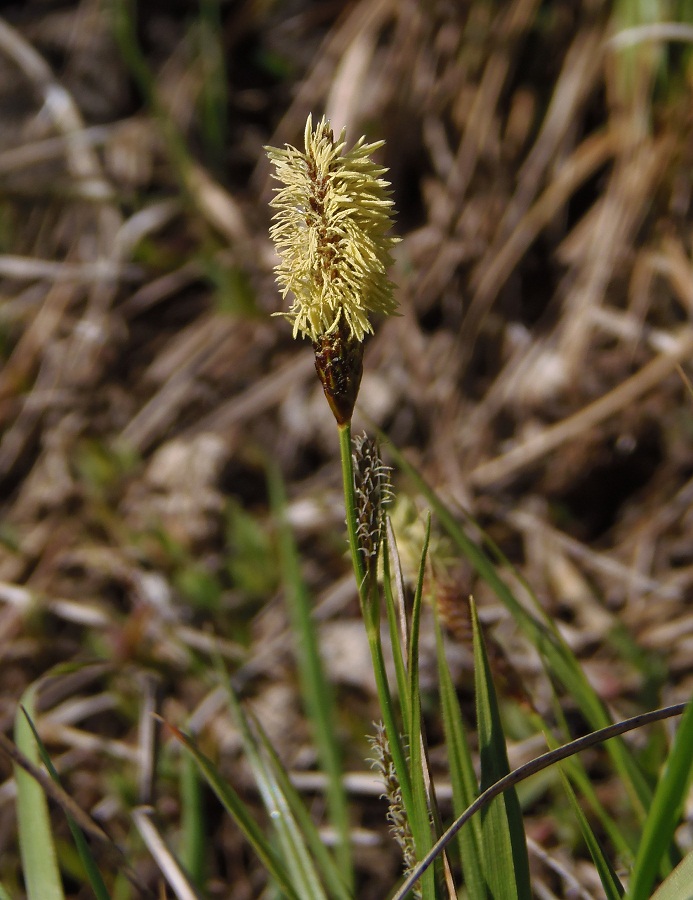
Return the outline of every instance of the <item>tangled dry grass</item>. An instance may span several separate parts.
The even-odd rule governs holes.
[[[76,800],[124,845],[131,841],[128,805],[155,799],[160,815],[177,820],[171,748],[156,753],[148,720],[153,707],[175,722],[190,722],[213,756],[233,765],[238,746],[220,693],[207,676],[217,645],[242,681],[286,760],[320,801],[319,786],[307,776],[313,759],[296,694],[290,641],[273,552],[262,459],[269,452],[282,466],[329,663],[353,731],[346,742],[359,828],[363,897],[383,897],[397,870],[371,778],[363,773],[371,689],[352,582],[344,555],[338,446],[309,352],[278,318],[268,229],[271,186],[263,146],[299,142],[307,113],[327,113],[336,129],[387,141],[380,158],[389,168],[400,218],[395,277],[402,316],[382,325],[368,345],[355,427],[377,425],[414,461],[451,506],[468,508],[501,546],[563,628],[601,694],[620,715],[691,696],[693,617],[688,607],[693,579],[693,401],[687,385],[693,342],[691,207],[691,67],[685,46],[628,31],[627,4],[601,0],[421,3],[410,0],[357,0],[347,3],[142,3],[136,20],[127,2],[6,4],[0,32],[0,719],[9,730],[22,689],[60,663],[97,658],[108,661],[45,684],[40,728]],[[498,603],[461,568],[448,598],[453,607],[473,590],[490,628],[535,705],[548,710],[548,689]],[[549,895],[591,889],[588,864],[557,846],[560,823],[541,803],[531,817],[538,879]],[[210,806],[212,895],[258,897],[258,872],[228,824]],[[9,766],[3,764],[0,797],[1,875],[20,892]],[[132,851],[137,878],[153,890],[157,878],[143,853]],[[607,779],[601,789],[608,802],[617,788]],[[518,741],[516,759],[533,750]]]

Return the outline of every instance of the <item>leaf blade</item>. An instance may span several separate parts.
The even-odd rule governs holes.
[[[575,814],[589,851],[598,873],[607,898],[607,900],[620,900],[624,893],[624,888],[611,864],[606,856],[579,803],[568,778],[563,769],[563,765],[559,765],[558,769],[571,806]]]
[[[670,845],[675,830],[680,820],[683,807],[693,775],[693,757],[690,750],[693,745],[693,704],[689,704],[680,722],[671,752],[668,757],[665,769],[657,785],[651,807],[644,825],[641,841],[637,851],[630,882],[628,896],[634,900],[648,900],[659,867]]]
[[[64,896],[52,831],[47,800],[41,787],[30,774],[15,764],[15,779],[17,790],[17,814],[20,850],[28,900],[64,900]],[[15,718],[14,736],[18,749],[35,765],[40,764],[40,753],[27,717],[35,718],[35,706],[36,684],[29,687],[24,694]],[[27,709],[27,716],[22,710]]]
[[[529,866],[522,814],[514,786],[492,801],[481,816],[483,839],[485,876],[491,895],[500,900],[512,900],[531,896]],[[471,601],[474,650],[475,684],[481,772],[480,788],[482,792],[510,772],[505,738],[502,727],[497,699],[475,604]]]
[[[472,757],[463,722],[461,711],[445,654],[444,643],[439,621],[436,616],[436,641],[441,707],[453,797],[453,810],[455,819],[471,805],[478,794],[478,782],[473,768]],[[458,831],[457,839],[466,888],[470,900],[486,900],[486,891],[482,867],[483,849],[483,838],[479,817],[474,817]]]

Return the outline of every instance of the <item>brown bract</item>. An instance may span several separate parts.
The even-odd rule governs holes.
[[[342,425],[351,420],[361,381],[363,370],[363,359],[364,345],[348,331],[344,323],[339,323],[337,328],[316,339],[313,343],[315,354],[315,367],[323,388],[326,398],[338,424]]]

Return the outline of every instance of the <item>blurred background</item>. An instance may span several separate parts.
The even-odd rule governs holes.
[[[163,747],[156,779],[137,762],[144,710],[156,709],[181,727],[192,721],[204,747],[252,802],[253,785],[238,759],[238,739],[211,674],[217,645],[292,770],[309,772],[316,762],[301,708],[264,474],[268,455],[281,467],[330,674],[340,698],[346,767],[353,772],[354,825],[360,828],[361,897],[383,897],[397,877],[399,863],[366,760],[374,690],[346,548],[337,434],[305,341],[293,341],[273,278],[274,252],[268,238],[272,181],[263,146],[301,145],[306,115],[326,116],[348,139],[386,140],[376,158],[388,168],[398,214],[395,280],[402,317],[375,323],[354,423],[354,431],[379,429],[415,464],[453,512],[465,509],[483,526],[557,621],[602,697],[619,717],[689,697],[693,686],[693,512],[693,394],[689,361],[693,352],[691,10],[686,0],[456,0],[236,0],[3,2],[0,23],[0,723],[9,732],[22,690],[57,664],[103,659],[42,693],[42,733],[76,801],[127,845],[129,805],[145,798],[176,828],[175,749]],[[466,597],[473,592],[494,643],[500,691],[519,712],[511,764],[539,752],[521,722],[523,705],[550,715],[551,688],[501,605],[434,533],[433,552],[445,574],[447,619],[462,697],[472,712]],[[210,800],[209,896],[260,897],[262,872]],[[547,787],[528,806],[529,833],[589,892],[593,877]],[[394,518],[405,568],[420,553],[422,501],[396,471]],[[21,894],[9,765],[0,759],[0,876]],[[535,877],[551,896],[566,896],[565,880],[534,854]],[[131,856],[143,882],[156,886],[156,874],[142,849]],[[618,790],[606,773],[598,788],[604,802],[618,805]],[[431,752],[436,762],[436,715],[431,711]]]

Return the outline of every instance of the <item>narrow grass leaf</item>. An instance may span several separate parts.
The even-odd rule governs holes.
[[[220,0],[200,0],[199,29],[200,57],[202,80],[200,88],[201,132],[209,160],[215,166],[220,166],[222,162],[227,140],[228,122],[227,113],[228,107],[227,86],[228,80],[225,68],[225,59],[223,43],[223,25]]]
[[[85,836],[81,829],[69,813],[65,811],[68,823],[77,851],[91,887],[97,900],[110,900],[109,894]],[[38,733],[26,709],[22,707],[28,723],[33,735],[42,761],[53,780],[60,785],[60,778]]]
[[[563,765],[559,765],[559,770],[564,788],[577,819],[587,846],[600,878],[607,900],[617,900],[624,895],[624,889],[618,877],[588,821],[573,790],[569,780],[563,769]]]
[[[453,796],[453,811],[455,819],[468,808],[478,795],[478,784],[472,761],[472,757],[464,726],[460,707],[445,654],[445,647],[439,621],[436,616],[436,644],[442,716]],[[458,833],[457,838],[465,885],[469,900],[486,900],[487,895],[483,872],[483,837],[481,827],[481,817],[472,818]]]
[[[343,778],[343,772],[336,720],[334,695],[320,655],[316,625],[312,615],[309,597],[301,574],[299,557],[293,536],[286,517],[286,499],[281,477],[276,467],[270,462],[268,466],[268,484],[273,511],[278,523],[280,553],[287,601],[297,644],[297,657],[303,701],[311,723],[319,760],[327,777],[327,797],[330,819],[339,839],[337,851],[340,869],[347,885],[353,888],[354,874],[351,852],[349,813]]]
[[[254,728],[272,766],[274,775],[282,792],[287,800],[313,858],[320,871],[331,896],[340,900],[351,900],[352,894],[335,862],[334,858],[329,852],[300,795],[292,783],[269,739],[258,722],[254,720]]]
[[[402,798],[403,805],[409,816],[414,816],[415,807],[409,761],[405,751],[400,722],[406,718],[407,714],[404,710],[410,707],[401,695],[398,710],[389,687],[386,664],[379,627],[367,627],[367,635],[382,718]],[[371,588],[373,595],[378,592],[378,582],[373,578]],[[375,601],[375,596],[370,600],[371,606]],[[411,727],[403,733],[410,733]],[[407,678],[404,684],[408,684]]]
[[[186,194],[188,199],[195,202],[200,200],[196,195],[193,173],[193,161],[187,144],[177,125],[160,97],[156,78],[140,45],[137,21],[137,0],[114,0],[111,6],[112,24],[112,33],[119,51],[136,87],[151,110],[153,116],[164,137],[163,146]]]
[[[20,851],[28,900],[64,900],[64,896],[53,838],[47,799],[41,787],[30,774],[15,764],[15,779],[17,791],[17,814]],[[35,698],[36,686],[32,685],[25,692],[15,718],[14,736],[18,748],[33,764],[40,764],[40,753],[27,717],[35,718]]]
[[[294,889],[284,863],[265,836],[260,827],[250,814],[249,810],[237,793],[221,776],[213,762],[201,752],[193,740],[178,729],[167,724],[168,728],[191,755],[197,764],[204,778],[227,812],[231,816],[258,857],[263,867],[288,899],[293,900],[302,900]]]
[[[181,807],[181,832],[179,842],[179,855],[182,864],[196,886],[200,889],[204,882],[205,859],[208,836],[206,832],[200,773],[193,757],[189,753],[182,756],[179,780]]]
[[[491,895],[498,900],[515,900],[531,896],[528,855],[521,810],[515,789],[511,788],[493,801],[481,814],[483,839],[485,876]],[[481,781],[480,788],[482,792],[510,772],[507,751],[496,695],[475,604],[471,601],[472,612],[476,701],[481,769]]]
[[[413,605],[409,638],[408,657],[409,687],[410,719],[413,728],[420,723],[419,665],[418,652],[423,592],[426,560],[430,538],[431,519],[429,514],[427,519],[424,543],[422,550]],[[416,716],[418,722],[414,722]],[[413,733],[409,737],[414,738]]]
[[[407,736],[410,755],[410,766],[414,804],[413,810],[408,810],[418,859],[422,859],[428,852],[433,844],[429,811],[426,779],[424,769],[426,763],[423,752],[424,737],[422,733],[420,688],[419,677],[419,641],[423,591],[423,584],[430,534],[430,515],[427,522],[424,544],[422,550],[417,583],[412,611],[408,653],[408,664],[409,686],[408,690],[410,731]],[[422,894],[425,898],[435,896],[434,870],[430,868],[421,879]]]
[[[690,851],[653,894],[651,900],[693,900],[693,851]]]
[[[431,847],[432,841],[444,832],[443,820],[439,808],[434,780],[431,776],[431,771],[426,733],[421,717],[421,705],[420,700],[417,706],[419,720],[421,767],[423,786],[428,802],[428,827],[426,833],[426,843]],[[413,609],[412,624],[412,637],[416,636],[416,644],[411,644],[411,652],[415,653],[416,667],[416,690],[420,696],[419,675],[419,659],[418,636],[420,632],[420,621],[423,604],[423,594],[431,528],[431,518],[428,514]],[[451,898],[457,896],[452,870],[446,850],[439,857],[441,878]]]
[[[386,527],[382,545],[383,557],[383,586],[391,649],[397,681],[400,715],[408,747],[415,746],[415,753],[406,760],[400,735],[391,724],[394,720],[391,712],[384,724],[402,796],[402,801],[418,857],[422,852],[420,848],[432,845],[427,799],[430,795],[432,816],[437,824],[440,820],[433,791],[427,778],[422,767],[427,764],[421,747],[420,706],[412,692],[413,686],[418,697],[418,656],[414,677],[410,675],[409,667],[411,660],[412,642],[406,607],[404,582],[395,535],[390,519],[386,517]],[[419,886],[426,898],[434,888],[434,879],[428,874]],[[415,616],[420,617],[421,595],[419,590],[415,603]],[[412,721],[412,710],[417,710],[419,725]],[[418,635],[419,624],[418,617],[413,626]],[[413,651],[418,654],[418,645]],[[424,559],[428,543],[427,537]]]
[[[410,733],[409,711],[411,704],[406,666],[405,655],[409,641],[407,632],[406,611],[404,607],[404,582],[394,532],[388,516],[386,531],[383,541],[383,582],[386,613],[388,622],[390,642],[393,659],[405,733]],[[392,557],[392,569],[390,563]]]
[[[294,888],[302,900],[327,900],[313,862],[308,852],[304,836],[291,811],[290,804],[262,750],[261,744],[253,733],[248,719],[231,685],[227,680],[229,699],[235,721],[239,729],[246,758],[253,771],[256,783],[280,845],[284,862]]]
[[[673,835],[679,823],[693,773],[693,703],[687,708],[681,720],[663,773],[657,785],[651,807],[644,826],[640,845],[637,852],[629,887],[628,897],[632,900],[648,900],[659,868],[669,849]]]

